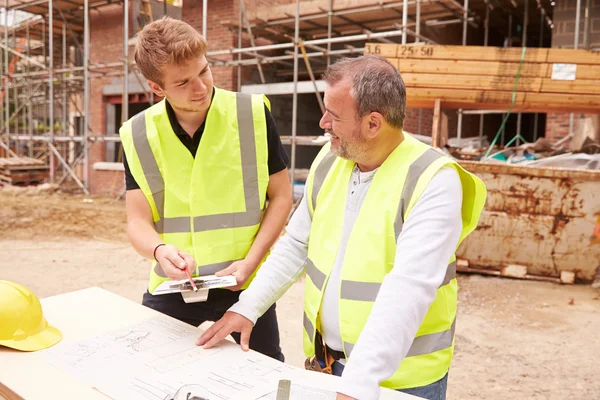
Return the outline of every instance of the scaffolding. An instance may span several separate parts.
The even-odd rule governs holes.
[[[84,193],[89,193],[89,144],[95,141],[111,139],[103,135],[94,133],[90,127],[90,80],[98,77],[113,76],[122,76],[127,64],[123,61],[103,64],[90,64],[90,35],[89,12],[110,4],[109,0],[102,0],[92,3],[86,0],[39,0],[35,1],[4,0],[3,27],[4,32],[3,49],[3,75],[4,111],[0,120],[1,146],[7,156],[19,157],[25,155],[38,159],[46,160],[49,165],[49,182],[61,184],[70,178],[79,186]],[[18,12],[27,12],[31,17],[17,24],[9,24],[9,18]],[[9,68],[19,63],[22,71],[17,73]],[[124,0],[125,9],[129,0]],[[9,52],[13,63],[9,63]]]
[[[93,132],[90,123],[90,79],[112,76],[122,78],[122,120],[128,119],[129,89],[128,76],[136,71],[129,59],[129,0],[117,2],[110,0],[4,0],[2,51],[4,108],[0,118],[0,154],[10,157],[27,156],[48,161],[50,182],[62,183],[70,178],[87,194],[90,187],[90,144],[99,141],[119,141],[118,136],[110,136],[105,132]],[[261,10],[247,11],[243,0],[233,0],[238,3],[238,21],[222,21],[232,32],[237,33],[237,47],[208,52],[207,57],[213,66],[237,68],[238,90],[292,94],[292,134],[283,140],[291,145],[291,161],[290,172],[293,183],[296,173],[296,149],[297,145],[314,144],[297,135],[298,93],[314,93],[319,106],[323,109],[321,94],[325,86],[316,77],[338,57],[363,54],[365,42],[374,41],[412,45],[437,44],[428,32],[435,32],[436,27],[462,23],[462,45],[468,45],[468,27],[479,28],[483,23],[486,46],[491,29],[498,31],[508,22],[510,31],[504,36],[509,46],[513,36],[513,19],[518,5],[524,9],[523,40],[537,27],[542,45],[544,26],[553,27],[548,0],[469,0],[405,0],[401,1],[355,0],[351,5],[336,5],[333,0],[301,2],[271,7],[268,14]],[[123,58],[116,62],[97,64],[90,62],[90,11],[114,4],[123,5]],[[256,69],[261,84],[242,86],[242,68]],[[539,25],[528,23],[529,3],[535,4],[541,16]],[[19,23],[9,23],[10,14],[17,11],[28,12],[33,16]],[[207,13],[211,11],[207,0],[203,0],[202,31],[206,37]],[[16,59],[21,71],[12,71],[10,61]],[[481,114],[480,136],[483,130],[483,114]]]
[[[291,137],[285,137],[283,142],[291,144],[291,161],[290,172],[293,183],[296,176],[296,147],[304,145],[322,145],[321,141],[311,141],[297,136],[298,94],[314,92],[320,108],[323,112],[323,102],[320,94],[325,88],[324,82],[315,79],[315,75],[323,71],[335,57],[364,54],[366,42],[396,43],[410,45],[439,44],[423,30],[454,24],[462,24],[462,46],[468,45],[468,27],[478,28],[482,23],[484,27],[484,46],[488,45],[491,25],[497,30],[507,22],[511,25],[504,41],[506,46],[511,45],[513,33],[512,20],[518,5],[517,1],[479,0],[463,0],[462,4],[455,0],[356,1],[350,6],[336,8],[333,1],[314,1],[312,6],[296,1],[294,5],[279,6],[269,10],[267,15],[257,15],[251,24],[244,10],[244,0],[238,0],[240,4],[238,23],[224,22],[233,30],[237,30],[238,48],[208,52],[207,56],[214,65],[236,67],[238,71],[238,90],[251,93],[278,94],[293,94]],[[544,24],[553,29],[551,13],[541,1],[536,0],[535,4],[541,16],[538,35],[542,47]],[[261,83],[241,86],[241,67],[257,67]],[[267,83],[263,69],[269,64],[276,64],[278,72],[276,78],[292,75],[293,81],[273,82]],[[530,0],[520,0],[523,11],[522,44],[527,40],[528,17]],[[492,9],[503,13],[504,20],[491,24],[491,13]],[[457,137],[461,138],[463,110],[458,110]],[[479,137],[483,137],[484,112],[480,112]],[[257,37],[270,44],[255,46]],[[242,46],[242,34],[247,33],[247,47]],[[237,55],[237,59],[224,60],[220,57]],[[419,127],[421,120],[421,110],[419,110]],[[302,67],[298,59],[303,61]]]

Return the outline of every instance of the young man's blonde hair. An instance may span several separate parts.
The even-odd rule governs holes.
[[[168,17],[164,17],[145,26],[138,35],[134,53],[134,58],[139,69],[146,79],[156,83],[160,86],[164,85],[162,68],[167,64],[185,65],[193,59],[203,56],[207,50],[207,43],[204,37],[190,25],[182,21]]]

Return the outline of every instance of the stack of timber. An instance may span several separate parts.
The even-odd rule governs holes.
[[[364,54],[376,54],[387,58],[401,73],[407,89],[407,107],[433,108],[437,98],[445,108],[490,109],[508,110],[511,105],[519,68],[520,72],[513,111],[520,112],[600,112],[600,52],[586,50],[527,48],[520,68],[523,48],[506,48],[466,46],[399,45],[395,44],[367,43]]]
[[[41,183],[48,178],[49,169],[44,162],[36,159],[25,157],[15,157],[13,158],[0,158],[0,186],[11,185],[28,185]]]

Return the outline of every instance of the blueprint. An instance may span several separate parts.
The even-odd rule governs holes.
[[[149,320],[98,336],[75,342],[62,342],[41,353],[56,367],[74,375],[106,395],[115,399],[173,399],[178,391],[192,393],[198,398],[222,400],[250,399],[257,398],[254,393],[269,393],[276,389],[279,379],[292,375],[295,368],[254,352],[244,352],[234,343],[226,341],[218,347],[206,350],[194,344],[202,330],[164,316],[158,316]]]

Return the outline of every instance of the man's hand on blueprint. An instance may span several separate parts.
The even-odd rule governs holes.
[[[228,311],[224,315],[220,320],[216,322],[201,335],[196,344],[206,349],[213,347],[224,339],[233,332],[239,332],[241,335],[240,345],[244,351],[248,351],[250,335],[254,325],[251,321],[239,314]]]

